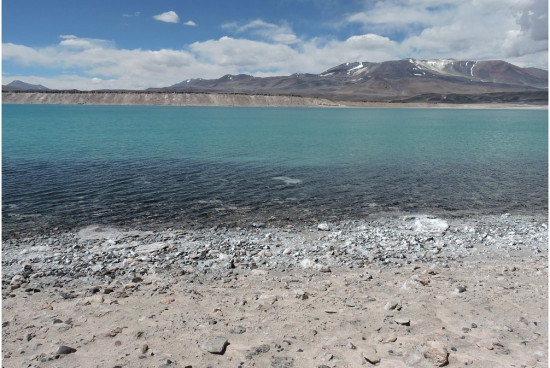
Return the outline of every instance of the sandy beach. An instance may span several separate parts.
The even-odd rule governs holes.
[[[354,221],[309,223],[272,227],[268,221],[241,228],[178,229],[172,228],[147,231],[92,225],[75,231],[4,239],[2,264],[3,280],[3,367],[399,367],[548,367],[548,233],[546,216],[511,214],[442,218],[419,214],[390,213]]]

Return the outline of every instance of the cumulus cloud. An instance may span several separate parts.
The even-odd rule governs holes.
[[[471,0],[459,1],[423,0],[389,0],[379,2],[363,11],[348,15],[344,22],[348,24],[353,23],[361,25],[364,30],[387,36],[400,43],[400,55],[423,58],[450,57],[476,60],[481,59],[502,59],[524,65],[544,67],[548,62],[540,57],[548,51],[548,0]],[[533,60],[530,65],[525,63],[526,60]]]
[[[197,24],[192,20],[190,20],[184,23],[182,24],[189,26],[197,26]]]
[[[179,17],[176,12],[175,12],[171,10],[167,12],[166,12],[153,16],[154,19],[160,21],[170,23],[179,23]]]
[[[296,35],[290,24],[283,22],[277,24],[258,19],[245,23],[227,23],[222,26],[225,36],[193,43],[181,49],[144,50],[119,48],[113,41],[62,34],[58,43],[45,47],[33,47],[11,43],[3,43],[4,81],[8,83],[15,78],[55,88],[76,88],[81,89],[120,88],[139,89],[168,86],[189,78],[218,78],[225,74],[247,73],[258,76],[285,75],[296,73],[320,73],[331,67],[344,62],[361,61],[377,62],[412,57],[421,59],[450,57],[467,60],[503,59],[518,65],[548,68],[548,7],[545,0],[466,0],[458,2],[435,0],[388,0],[370,4],[363,11],[343,16],[340,26],[353,28],[362,27],[362,32],[340,39],[330,36],[305,37]],[[57,75],[50,78],[38,77],[30,71],[29,76],[5,74],[11,64],[31,70],[35,68],[48,69],[48,75]],[[192,20],[183,24],[190,26],[197,25]]]

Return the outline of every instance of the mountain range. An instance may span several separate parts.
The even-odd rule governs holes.
[[[227,93],[250,94],[286,95],[309,97],[320,97],[335,101],[428,102],[470,103],[481,102],[518,102],[548,104],[548,71],[535,68],[522,68],[500,60],[486,61],[463,61],[451,59],[418,60],[412,59],[404,59],[384,62],[349,62],[331,68],[319,74],[307,74],[298,73],[287,76],[257,77],[244,74],[233,75],[229,74],[217,79],[190,79],[162,88],[148,88],[147,92]],[[26,85],[28,90],[43,90],[44,86]],[[7,87],[23,88],[21,82],[15,85],[13,81]]]

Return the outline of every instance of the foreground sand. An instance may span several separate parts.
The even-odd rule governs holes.
[[[442,219],[427,216],[403,217],[301,227],[270,228],[268,224],[255,224],[249,229],[213,229],[206,231],[185,231],[139,232],[112,228],[90,227],[56,238],[40,237],[6,240],[3,252],[3,367],[224,367],[430,367],[446,365],[453,367],[548,367],[548,309],[547,218],[505,215],[501,217]],[[64,251],[55,244],[73,245],[71,251]],[[88,265],[75,261],[89,254]],[[63,345],[74,349],[65,354],[59,350]],[[401,257],[405,248],[410,252]]]

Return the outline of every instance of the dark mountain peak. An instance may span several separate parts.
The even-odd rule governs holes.
[[[253,79],[256,77],[246,74],[239,74],[237,75],[227,74],[218,79],[220,81],[240,81]]]
[[[182,91],[214,93],[287,94],[358,100],[387,100],[407,98],[420,95],[434,94],[445,95],[449,94],[520,93],[535,92],[544,94],[547,90],[549,72],[533,68],[522,68],[500,60],[486,61],[477,61],[448,59],[427,59],[423,60],[408,58],[382,62],[348,62],[333,67],[319,74],[297,73],[285,76],[256,77],[244,74],[233,75],[229,74],[217,79],[188,80],[167,88]]]
[[[13,88],[21,90],[30,90],[45,91],[50,90],[50,89],[42,85],[37,85],[26,83],[22,81],[18,80],[15,80],[8,84],[7,83],[7,87]]]

